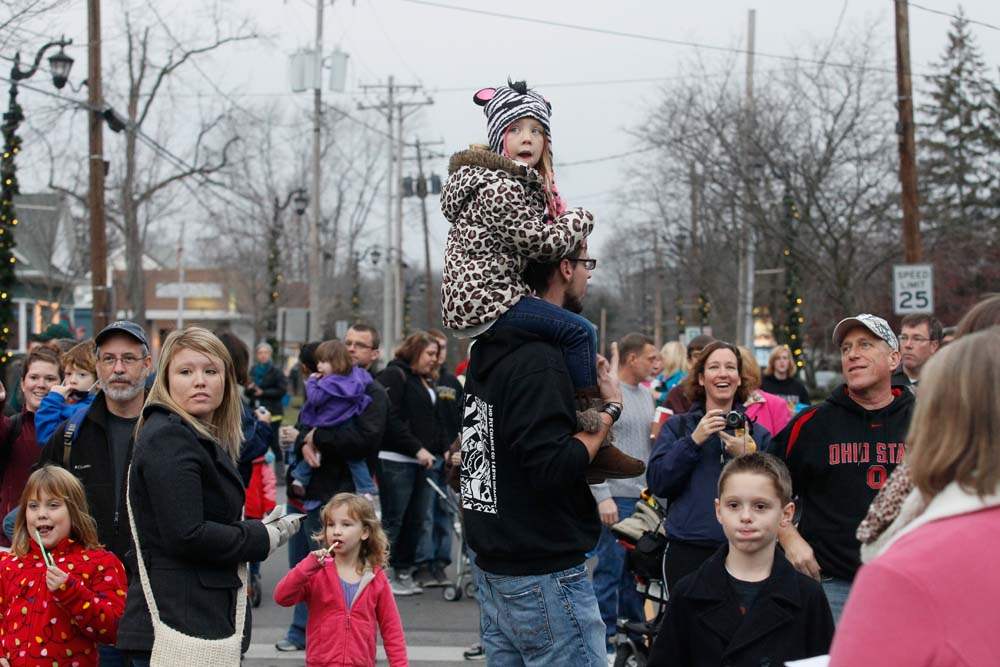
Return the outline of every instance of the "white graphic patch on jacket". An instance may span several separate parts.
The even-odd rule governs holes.
[[[496,493],[496,464],[493,431],[493,406],[470,394],[466,396],[462,430],[461,459],[461,493],[462,505],[464,509],[493,514],[498,513],[498,501]]]

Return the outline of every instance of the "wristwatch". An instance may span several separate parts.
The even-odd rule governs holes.
[[[608,414],[611,418],[613,423],[617,422],[622,413],[623,407],[622,403],[612,402],[608,402],[601,407],[600,411]]]

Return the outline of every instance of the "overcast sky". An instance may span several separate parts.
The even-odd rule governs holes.
[[[627,130],[642,123],[666,81],[652,81],[687,75],[695,58],[734,60],[742,74],[743,56],[621,36],[599,34],[459,11],[410,0],[339,0],[326,6],[325,45],[327,52],[337,46],[351,54],[347,93],[325,93],[328,102],[353,111],[359,101],[376,101],[360,93],[359,84],[383,83],[389,74],[399,82],[422,84],[435,101],[408,126],[406,139],[442,140],[445,154],[484,140],[485,124],[481,109],[470,101],[476,88],[503,83],[509,75],[539,88],[553,104],[552,126],[557,163],[574,162],[623,153],[636,147]],[[655,1],[511,0],[502,3],[441,0],[437,3],[722,47],[745,47],[748,8],[757,9],[756,48],[760,53],[809,55],[830,42],[836,32],[848,35],[874,23],[883,36],[881,54],[885,65],[894,66],[892,1],[742,0]],[[288,88],[287,55],[299,47],[311,46],[315,33],[315,5],[305,0],[230,0],[230,11],[250,16],[271,40],[248,47],[230,48],[203,65],[221,88],[244,96],[243,103],[279,99],[291,109],[310,107],[311,94],[292,95]],[[623,158],[556,168],[560,189],[570,205],[588,206],[597,216],[595,253],[611,237],[616,220],[615,191],[622,183]],[[910,6],[912,69],[919,74],[943,51],[950,18]],[[81,44],[87,40],[81,0],[50,22],[31,25],[38,31],[61,30]],[[1000,67],[1000,30],[974,25],[971,29],[991,68]],[[962,4],[969,18],[1000,27],[1000,1],[970,0]],[[163,16],[168,21],[188,20],[202,0],[172,0]],[[422,248],[417,216],[407,218],[406,254],[420,261]],[[439,263],[447,228],[433,201],[432,253]],[[385,206],[378,205],[373,213],[371,242],[382,242]],[[117,2],[105,0],[106,39],[117,39],[114,18]],[[787,66],[786,62],[758,55],[755,66],[759,72]],[[958,4],[941,0],[921,0],[920,6],[952,13]],[[209,94],[217,94],[202,78],[187,75],[185,84]],[[75,79],[85,74],[85,54],[77,48]],[[447,160],[441,158],[431,168],[444,175]],[[918,97],[923,83],[915,77]],[[374,114],[368,121],[383,126]],[[27,47],[38,39],[27,35]]]

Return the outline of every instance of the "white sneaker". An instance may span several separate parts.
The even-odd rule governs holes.
[[[419,594],[423,592],[423,587],[413,579],[412,573],[399,573],[398,578],[400,583],[410,588],[414,594]]]
[[[411,575],[407,573],[401,573],[393,572],[390,577],[390,584],[392,592],[396,596],[409,596],[422,593],[423,589],[414,582]]]

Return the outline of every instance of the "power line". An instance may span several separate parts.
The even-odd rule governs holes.
[[[424,83],[419,75],[413,69],[401,53],[383,25],[378,13],[375,8],[375,2],[369,4],[376,25],[390,47],[402,64],[418,82],[423,87]]]
[[[654,150],[658,147],[652,146],[645,148],[593,158],[557,163],[554,166],[562,168],[566,167],[597,163],[631,156],[646,153]]]
[[[951,18],[961,20],[967,23],[984,27],[993,30],[1000,31],[1000,26],[972,19],[965,16],[958,15],[917,4],[909,1],[908,5],[926,12]]]
[[[700,49],[745,55],[749,53],[747,49],[735,47],[728,47],[630,32],[613,30],[538,18],[520,16],[504,13],[445,4],[428,0],[401,0],[404,2],[506,19],[587,32],[695,48]],[[797,63],[811,64],[894,74],[896,70],[883,67],[875,67],[808,58],[791,55],[770,53],[755,50],[753,55]],[[912,74],[917,77],[926,75]]]

